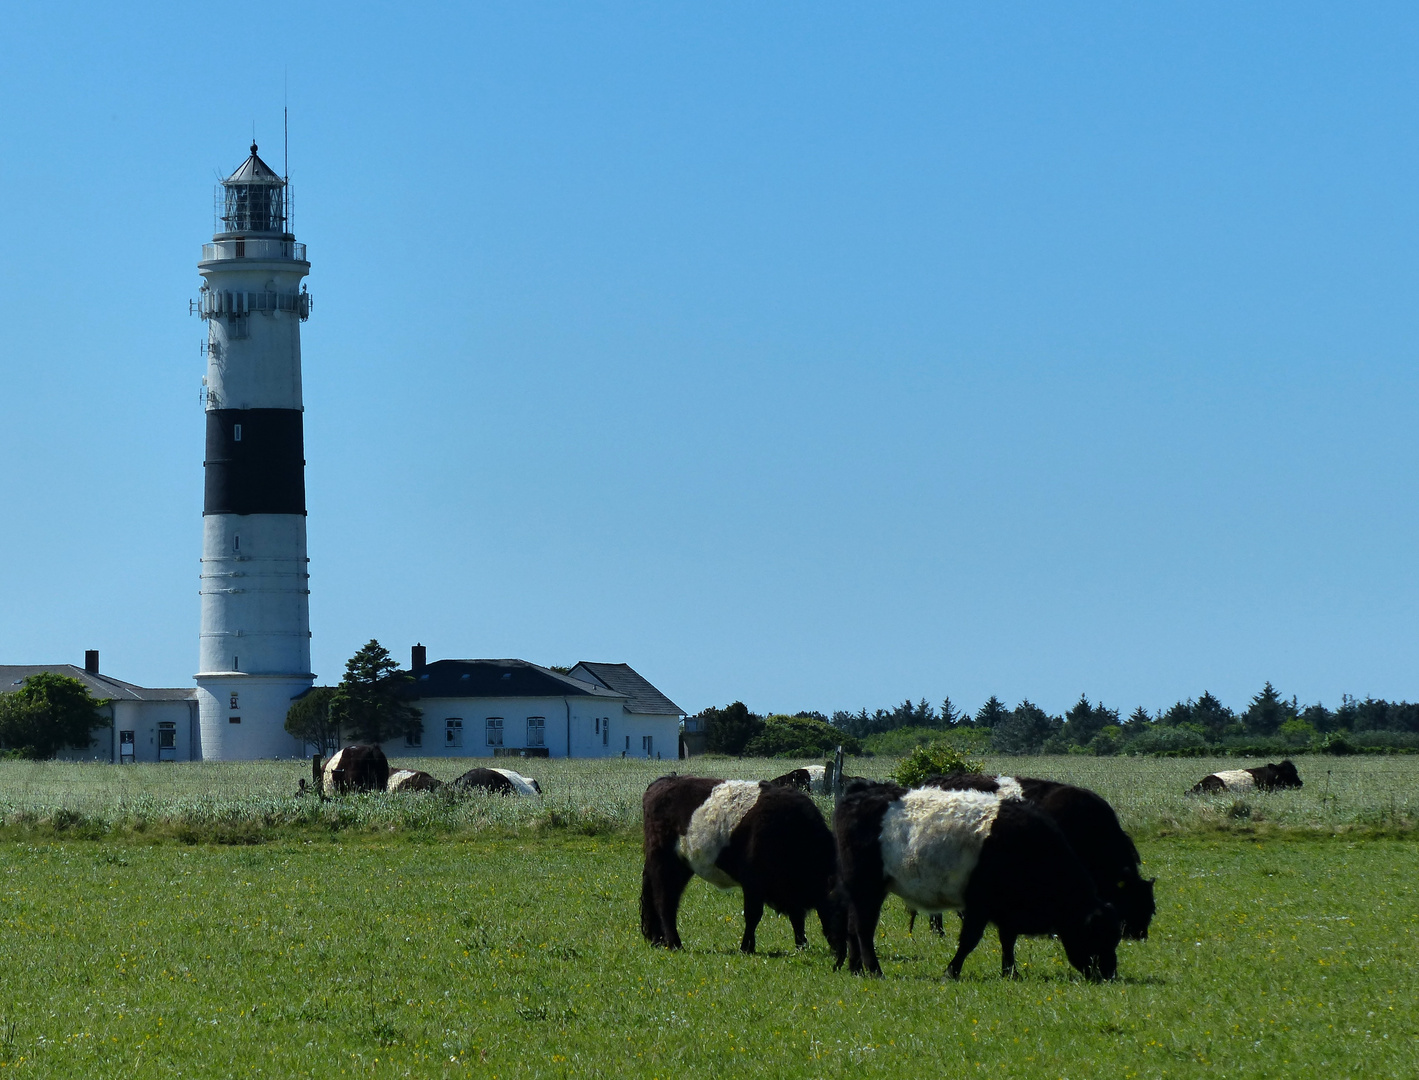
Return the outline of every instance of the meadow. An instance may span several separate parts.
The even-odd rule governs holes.
[[[1115,801],[1158,882],[1159,911],[1149,941],[1120,946],[1120,979],[1097,986],[1075,976],[1052,940],[1022,942],[1023,978],[1001,981],[998,949],[990,935],[955,984],[941,979],[953,943],[908,930],[900,904],[889,902],[881,931],[882,981],[837,974],[816,927],[809,951],[795,955],[786,919],[766,918],[757,957],[740,956],[738,895],[693,882],[681,910],[682,954],[649,949],[638,935],[639,793],[669,762],[528,762],[548,793],[543,800],[354,797],[331,804],[293,796],[299,763],[130,767],[0,762],[0,1071],[43,1077],[169,1076],[757,1076],[1264,1077],[1306,1070],[1328,1077],[1411,1077],[1419,1071],[1419,977],[1412,959],[1419,941],[1419,849],[1412,830],[1418,764],[1411,758],[1349,759],[1303,766],[1304,790],[1239,800],[1181,796],[1214,762],[1041,758],[987,765],[1086,783]],[[783,762],[680,762],[679,769],[734,776],[773,775]],[[858,770],[883,774],[892,763],[873,758]]]

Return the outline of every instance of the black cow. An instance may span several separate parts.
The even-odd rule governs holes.
[[[496,794],[510,795],[514,794],[531,795],[541,795],[541,788],[537,781],[508,769],[492,769],[481,767],[475,767],[451,782],[449,786],[455,789],[464,791],[481,790]]]
[[[794,788],[760,782],[677,776],[658,778],[643,795],[644,860],[640,929],[651,944],[680,949],[676,918],[682,893],[692,876],[699,875],[723,890],[738,886],[743,890],[745,929],[740,948],[748,954],[755,951],[756,929],[766,905],[789,918],[797,947],[807,947],[805,921],[808,910],[817,910],[822,929],[840,965],[846,949],[846,909],[843,896],[836,892],[836,853],[833,837],[812,799]]]
[[[1025,799],[1051,816],[1091,874],[1100,897],[1115,906],[1123,920],[1123,937],[1144,940],[1156,909],[1153,879],[1142,878],[1139,869],[1142,860],[1134,843],[1121,826],[1114,810],[1107,801],[1091,790],[1044,779],[986,775],[974,773],[957,773],[930,777],[922,785],[947,790],[979,790]],[[932,928],[941,932],[939,915],[932,918]]]
[[[1210,774],[1190,790],[1191,794],[1229,792],[1239,794],[1245,794],[1255,789],[1266,791],[1289,788],[1299,788],[1303,786],[1294,763],[1288,759],[1279,763],[1246,769],[1228,770]]]
[[[796,769],[769,780],[768,783],[779,786],[785,786],[812,793],[821,793],[826,790],[825,783],[826,768],[820,764]]]
[[[1101,901],[1089,872],[1051,817],[1027,801],[982,791],[907,790],[892,784],[851,784],[837,807],[834,819],[842,881],[849,898],[849,969],[855,973],[882,974],[873,943],[883,901],[890,890],[903,898],[912,909],[929,911],[960,910],[963,918],[958,946],[947,971],[955,979],[989,923],[996,924],[1001,942],[1003,975],[1014,975],[1014,944],[1020,935],[1058,935],[1072,965],[1092,978],[1114,978],[1121,928],[1116,909]]]
[[[322,789],[325,796],[358,791],[384,791],[387,785],[389,774],[389,764],[380,745],[355,744],[336,751],[324,765],[322,772]]]

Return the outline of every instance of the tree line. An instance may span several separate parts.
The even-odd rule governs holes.
[[[923,699],[873,711],[835,711],[830,716],[813,710],[767,717],[752,713],[742,702],[703,710],[696,718],[707,733],[707,749],[713,752],[754,755],[768,733],[787,721],[810,722],[841,741],[870,747],[876,736],[917,731],[926,739],[934,732],[970,733],[981,750],[1007,754],[1038,753],[1052,754],[1193,753],[1221,749],[1328,749],[1338,752],[1370,748],[1419,749],[1419,704],[1345,696],[1337,709],[1286,698],[1268,681],[1241,711],[1231,709],[1208,691],[1153,714],[1140,705],[1127,714],[1084,695],[1062,715],[1047,712],[1027,699],[1010,708],[994,694],[973,714],[961,710],[948,696],[937,706]]]

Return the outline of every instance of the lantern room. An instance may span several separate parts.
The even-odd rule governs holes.
[[[216,238],[237,237],[259,234],[288,236],[286,182],[258,156],[257,145],[253,142],[250,155],[235,172],[221,182],[220,224]]]

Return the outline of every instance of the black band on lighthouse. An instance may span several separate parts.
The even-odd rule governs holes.
[[[224,409],[207,411],[204,514],[306,514],[305,498],[302,412],[288,409]]]

